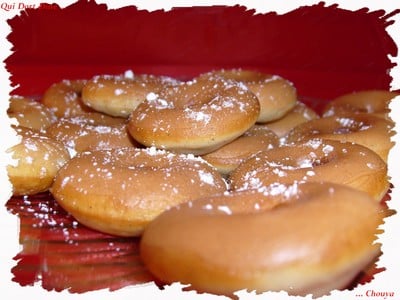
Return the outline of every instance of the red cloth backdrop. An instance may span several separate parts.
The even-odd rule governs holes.
[[[366,8],[355,11],[341,9],[336,6],[327,6],[323,3],[311,6],[304,6],[282,15],[273,12],[261,14],[242,6],[220,6],[175,8],[170,11],[159,10],[151,12],[130,6],[108,11],[106,4],[97,4],[93,1],[82,0],[62,10],[56,5],[26,11],[8,21],[12,31],[8,38],[15,52],[6,60],[6,65],[12,76],[13,85],[19,85],[13,93],[23,95],[39,95],[52,83],[63,79],[86,78],[99,74],[115,74],[130,69],[137,73],[152,73],[189,78],[209,69],[238,67],[254,69],[283,76],[294,82],[300,95],[328,100],[343,93],[361,89],[378,88],[389,89],[391,79],[387,71],[393,66],[388,55],[397,55],[397,47],[386,31],[389,16],[399,12],[370,11]]]

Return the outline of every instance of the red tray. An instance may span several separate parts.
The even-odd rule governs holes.
[[[139,258],[137,238],[122,238],[108,235],[87,228],[78,223],[57,204],[49,193],[43,193],[34,196],[14,197],[7,202],[7,209],[12,213],[18,215],[20,222],[20,230],[19,239],[22,249],[14,258],[17,262],[12,271],[14,276],[13,280],[22,285],[32,285],[38,281],[44,289],[60,291],[67,289],[71,292],[84,292],[106,288],[112,290],[120,289],[125,286],[146,283],[153,280],[152,276],[145,270]]]

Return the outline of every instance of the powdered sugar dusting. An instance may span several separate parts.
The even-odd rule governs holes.
[[[258,193],[259,192],[263,193],[266,196],[275,196],[282,195],[286,198],[290,198],[298,194],[298,182],[295,181],[293,184],[284,184],[276,182],[258,189]]]
[[[322,140],[318,139],[312,139],[308,141],[305,144],[305,145],[310,147],[314,149],[315,150],[319,148],[322,144]]]
[[[149,101],[153,101],[157,99],[158,99],[158,94],[151,92],[146,95],[146,100]]]
[[[130,79],[134,79],[135,75],[134,77],[134,74],[132,70],[126,70],[124,73],[124,77]]]
[[[184,110],[185,115],[190,119],[200,122],[205,122],[203,123],[208,124],[210,121],[212,117],[210,114],[205,113],[201,111],[197,111],[193,110],[192,109],[187,107]]]
[[[214,182],[214,178],[212,174],[204,171],[202,170],[200,170],[198,174],[199,174],[200,180],[205,183],[210,185],[214,185],[215,184]]]
[[[122,89],[118,88],[116,90],[115,88],[114,94],[117,96],[124,94],[126,92]]]
[[[160,99],[158,94],[151,92],[146,95],[146,99],[151,105],[152,106],[159,110],[166,109],[174,109],[174,105],[172,101],[168,101],[164,99],[161,98]]]
[[[325,155],[327,155],[333,151],[334,151],[334,147],[332,145],[328,145],[328,144],[324,146],[322,150]]]

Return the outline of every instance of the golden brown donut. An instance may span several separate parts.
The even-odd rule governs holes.
[[[316,119],[300,124],[291,130],[284,138],[287,143],[294,143],[309,140],[307,139],[318,138],[345,141],[356,143],[364,146],[373,150],[387,163],[388,154],[394,143],[390,140],[394,133],[392,130],[394,124],[392,122],[382,118],[368,114],[358,114],[344,113],[337,116],[333,116]]]
[[[165,88],[158,94],[151,93],[144,102],[140,103],[132,113],[128,125],[128,130],[135,139],[142,144],[183,153],[192,153],[198,155],[209,153],[234,140],[255,124],[259,111],[259,104],[255,95],[238,83],[218,78],[197,78],[173,87]]]
[[[262,124],[262,125],[271,130],[279,137],[283,137],[292,129],[298,125],[307,121],[319,118],[319,115],[312,109],[303,103],[301,102],[297,102],[295,107],[286,114],[280,119]]]
[[[209,77],[220,76],[231,80],[235,80],[244,84],[256,95],[260,103],[260,114],[257,120],[260,123],[268,122],[276,120],[282,117],[295,106],[297,99],[297,93],[295,88],[291,82],[277,75],[265,74],[257,71],[240,69],[231,69],[225,70],[224,69],[202,74],[201,76]]]
[[[389,189],[386,163],[373,151],[361,145],[345,142],[330,140],[313,139],[301,144],[284,145],[280,147],[260,152],[247,160],[232,172],[230,177],[231,189],[239,190],[263,188],[272,185],[287,184],[304,181],[327,181],[349,186],[365,192],[379,202]]]
[[[279,146],[279,139],[277,135],[268,129],[255,125],[247,131],[241,136],[233,141],[210,153],[203,155],[202,158],[216,168],[222,175],[227,176],[232,171],[241,163],[252,155],[260,151],[273,148]]]
[[[100,231],[121,236],[139,236],[147,224],[163,211],[179,203],[225,191],[226,185],[220,174],[204,161],[191,155],[179,155],[151,148],[141,149],[129,147],[80,153],[69,161],[57,174],[51,192],[60,205],[80,222],[87,226]]]
[[[58,171],[70,158],[69,153],[61,143],[36,130],[19,126],[15,127],[16,132],[21,138],[20,142],[6,151],[11,154],[13,160],[7,167],[8,176],[13,188],[13,195],[30,195],[46,191],[49,189],[53,182],[55,176]]]
[[[14,118],[18,121],[18,125],[20,126],[42,131],[56,121],[57,119],[54,113],[49,109],[45,106],[39,102],[25,97],[17,96],[11,96],[9,106],[7,113],[10,118]]]
[[[386,118],[386,119],[390,120],[389,114],[390,110],[389,105],[390,101],[395,97],[400,95],[399,93],[385,90],[364,90],[345,94],[336,98],[331,101],[324,107],[323,112],[323,116],[330,116],[339,114],[344,112],[359,113],[367,113]]]
[[[126,119],[120,118],[116,118],[102,114],[93,112],[70,117],[62,118],[59,121],[48,127],[46,131],[48,135],[64,144],[73,156],[78,152],[93,150],[108,149],[122,147],[136,147],[140,145],[132,139],[127,130],[126,123]]]
[[[142,237],[140,247],[141,258],[149,271],[163,283],[180,282],[191,287],[200,292],[229,295],[244,289],[260,293],[268,291],[285,291],[291,295],[302,295],[311,294],[316,297],[326,294],[333,290],[347,287],[362,270],[379,255],[379,244],[375,243],[378,226],[383,222],[384,214],[379,203],[370,198],[367,194],[345,186],[328,183],[304,183],[277,190],[272,189],[263,191],[251,190],[221,194],[181,204],[165,212],[148,225]]]
[[[67,117],[82,114],[88,112],[92,112],[93,110],[82,102],[81,96],[82,88],[86,84],[86,80],[81,79],[77,80],[68,80],[66,79],[59,82],[52,84],[45,92],[41,100],[44,105],[52,110],[57,117]]]
[[[152,92],[157,93],[166,86],[178,84],[178,81],[170,77],[164,76],[159,76],[143,74],[133,74],[130,70],[121,75],[104,75],[92,77],[85,86],[82,92],[82,98],[84,103],[97,111],[105,113],[112,116],[121,117],[128,117],[132,111],[136,108],[138,104],[146,99],[147,94]]]

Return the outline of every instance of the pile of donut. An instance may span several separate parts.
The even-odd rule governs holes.
[[[14,161],[7,168],[14,195],[29,195],[49,191],[60,205],[81,223],[93,229],[120,236],[140,236],[141,259],[150,272],[163,284],[178,282],[189,285],[197,291],[228,295],[243,289],[258,292],[283,290],[292,295],[324,295],[335,289],[345,288],[362,271],[375,262],[380,253],[380,246],[376,241],[379,226],[391,212],[381,201],[389,188],[387,169],[388,153],[393,144],[391,140],[393,124],[389,117],[389,103],[398,93],[381,90],[365,90],[344,95],[329,102],[322,112],[317,113],[299,100],[295,86],[284,78],[251,70],[231,69],[210,71],[186,81],[163,76],[127,72],[117,75],[99,75],[89,79],[60,81],[50,86],[41,99],[35,101],[21,96],[11,96],[8,116],[18,120],[15,130],[21,137],[21,142],[9,149]]]

